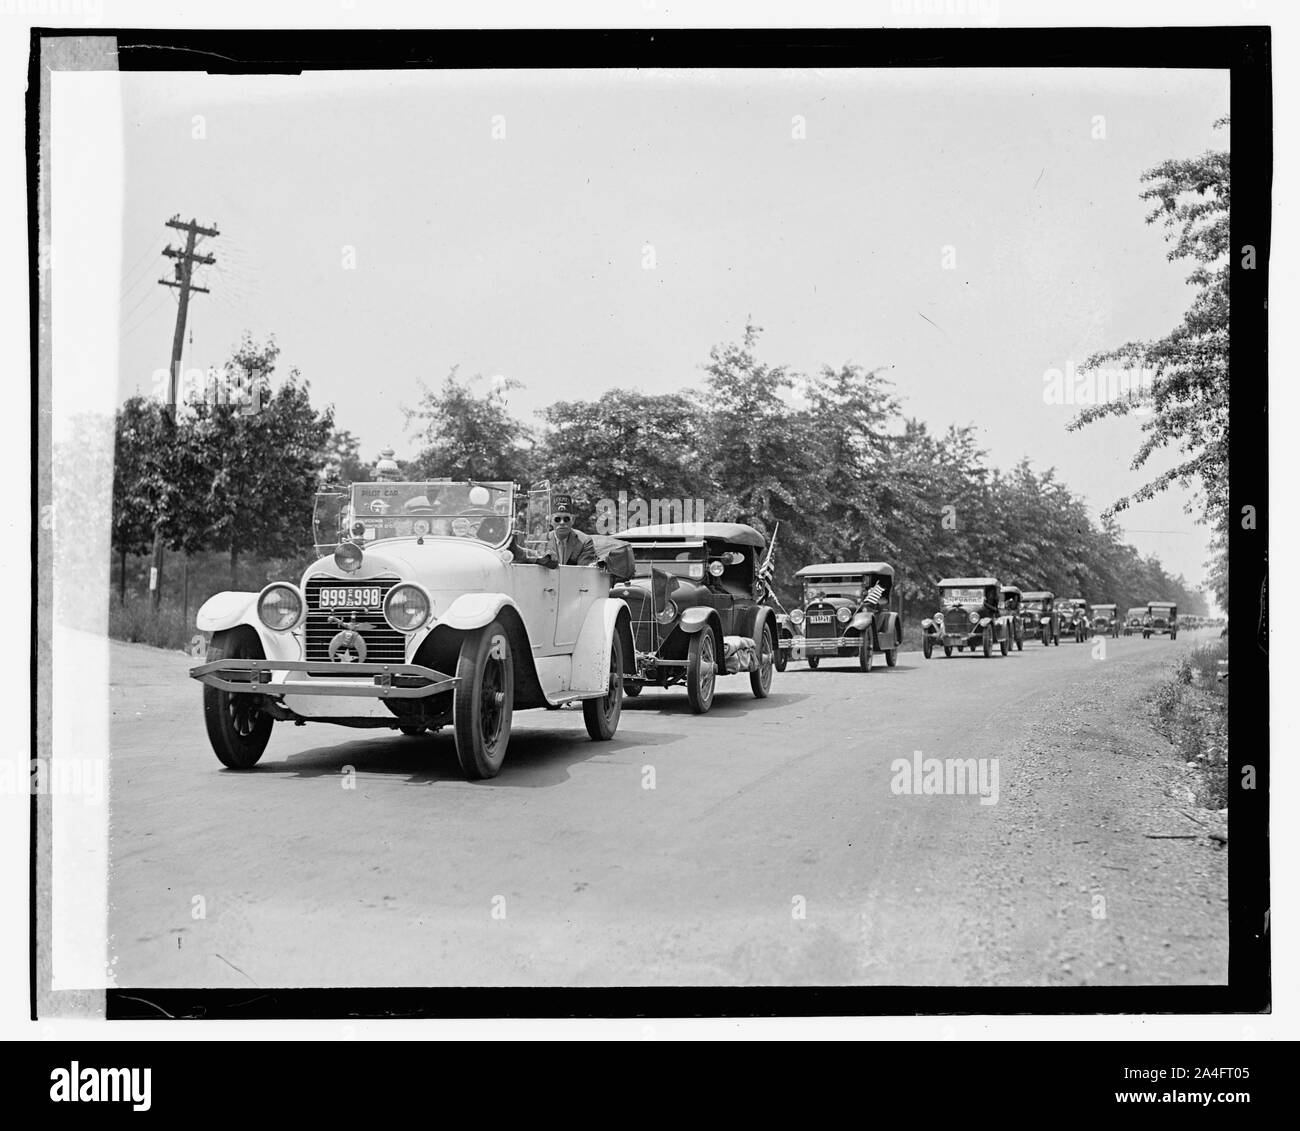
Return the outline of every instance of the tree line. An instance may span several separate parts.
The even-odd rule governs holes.
[[[405,423],[415,434],[420,454],[398,463],[404,478],[508,479],[525,485],[545,480],[574,494],[578,526],[592,530],[602,499],[703,499],[708,520],[745,522],[770,535],[778,526],[777,591],[786,602],[797,599],[792,573],[809,561],[886,560],[896,568],[900,596],[919,611],[932,601],[941,576],[990,574],[1007,583],[1127,606],[1166,597],[1190,613],[1204,610],[1199,593],[1124,542],[1113,519],[1095,523],[1084,501],[1055,476],[1024,461],[1005,471],[990,465],[970,426],[949,426],[941,433],[904,414],[882,373],[850,364],[804,376],[759,358],[760,328],[750,325],[741,340],[712,349],[699,390],[656,394],[615,388],[592,400],[558,401],[540,412],[537,426],[519,419],[508,406],[511,383],[463,379],[453,370],[438,388],[422,387]],[[209,401],[188,408],[168,430],[158,402],[135,397],[118,410],[113,519],[113,549],[120,556],[145,553],[160,522],[167,545],[177,551],[221,550],[229,554],[232,583],[241,554],[306,560],[311,554],[311,506],[319,485],[371,478],[375,470],[352,433],[335,427],[333,410],[312,408],[309,387],[296,372],[272,388],[277,348],[244,339],[227,371],[263,387],[259,411]]]

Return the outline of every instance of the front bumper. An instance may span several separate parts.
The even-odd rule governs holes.
[[[797,660],[810,656],[834,656],[842,654],[856,654],[860,648],[861,636],[845,637],[808,637],[800,635],[784,637],[779,646],[790,653],[789,658]]]
[[[384,699],[424,698],[452,690],[459,680],[422,665],[408,664],[351,664],[255,659],[220,659],[191,668],[189,676],[209,686],[231,693],[279,696],[339,696]],[[273,679],[276,672],[304,674],[313,678],[309,680]],[[340,668],[346,669],[347,676],[341,676]]]

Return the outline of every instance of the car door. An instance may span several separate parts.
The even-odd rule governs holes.
[[[593,566],[562,565],[555,570],[557,589],[557,613],[555,625],[554,644],[557,651],[567,651],[572,649],[594,599],[597,568]]]
[[[559,585],[556,571],[534,563],[516,562],[513,567],[514,584],[514,596],[530,642],[532,652],[536,655],[549,655],[555,652],[554,640],[556,633]]]

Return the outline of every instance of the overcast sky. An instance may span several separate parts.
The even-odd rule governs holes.
[[[171,214],[217,224],[222,235],[200,245],[219,260],[195,275],[213,293],[193,297],[185,366],[220,365],[243,330],[279,339],[282,371],[295,365],[372,458],[388,443],[407,456],[418,448],[399,412],[451,369],[523,381],[510,403],[523,418],[556,399],[591,398],[615,386],[667,392],[698,384],[711,345],[741,335],[747,315],[764,328],[762,358],[808,372],[849,361],[887,368],[906,411],[941,431],[950,423],[975,423],[993,464],[1051,466],[1098,511],[1141,481],[1128,467],[1140,436],[1134,419],[1064,431],[1076,407],[1044,403],[1044,373],[1130,339],[1162,335],[1177,324],[1191,297],[1186,265],[1167,262],[1160,228],[1145,225],[1139,174],[1162,160],[1229,144],[1211,122],[1229,112],[1227,72],[1151,70],[332,73],[290,77],[123,74],[125,169],[120,397],[148,391],[170,355],[175,292],[158,284]],[[1199,584],[1208,541],[1175,492],[1120,516],[1133,544]]]

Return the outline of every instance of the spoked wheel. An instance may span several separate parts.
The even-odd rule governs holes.
[[[770,626],[765,624],[759,644],[759,665],[757,670],[750,673],[751,687],[754,697],[759,699],[768,697],[771,685],[775,651]]]
[[[712,631],[707,625],[693,636],[688,652],[687,675],[687,685],[688,701],[693,712],[699,714],[707,712],[712,705],[716,681],[715,643]]]
[[[513,707],[513,665],[508,637],[500,622],[494,621],[483,629],[466,636],[462,644],[457,666],[458,683],[454,692],[453,717],[456,751],[462,770],[469,780],[478,780],[494,777],[500,770],[510,736]]]
[[[858,653],[859,666],[861,671],[869,673],[872,668],[873,652],[869,629],[862,633]]]
[[[203,690],[205,727],[212,747],[220,762],[228,768],[243,770],[252,768],[260,758],[268,742],[274,720],[259,709],[257,696],[223,691],[205,684]],[[251,631],[228,630],[215,633],[207,653],[207,661],[226,659],[264,659],[260,643]]]
[[[621,640],[615,631],[611,648],[609,676],[606,694],[602,698],[583,700],[584,723],[592,740],[602,741],[611,739],[616,733],[621,713],[622,698],[624,689]]]
[[[807,662],[810,669],[815,670],[818,668],[820,661],[820,656],[812,656],[807,658]]]

